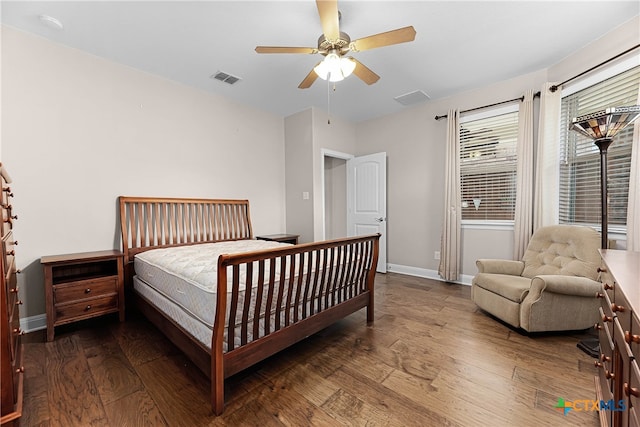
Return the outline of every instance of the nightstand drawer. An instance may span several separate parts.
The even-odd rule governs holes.
[[[54,286],[54,305],[72,302],[118,292],[118,276],[100,278],[67,283]]]
[[[15,361],[17,356],[17,350],[20,343],[20,337],[22,334],[20,327],[20,320],[17,311],[14,316],[10,320],[10,344],[12,359],[12,361]]]
[[[56,325],[66,323],[70,321],[74,321],[79,320],[85,317],[92,317],[101,314],[118,311],[118,293],[112,293],[114,294],[103,297],[88,299],[76,303],[62,304],[55,305],[56,319]]]

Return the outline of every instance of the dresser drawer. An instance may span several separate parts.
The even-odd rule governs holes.
[[[113,294],[102,297],[87,299],[78,302],[63,304],[55,304],[56,320],[56,325],[91,317],[101,314],[118,311],[118,293],[113,293]]]
[[[629,425],[633,425],[638,422],[638,416],[640,416],[640,370],[636,361],[635,360],[630,363],[630,373],[628,382],[625,381],[623,389],[625,395],[629,400]]]
[[[600,274],[600,280],[603,286],[611,301],[615,300],[615,281],[612,275],[607,266],[603,264],[599,270]]]
[[[75,302],[86,299],[107,295],[118,292],[118,276],[111,276],[66,283],[54,286],[54,304],[61,304]]]
[[[631,329],[629,332],[625,331],[625,340],[629,345],[633,354],[636,356],[636,360],[640,358],[640,322],[637,315],[639,313],[632,313],[631,320]]]
[[[22,333],[20,326],[19,310],[16,309],[12,318],[10,318],[10,329],[9,334],[11,338],[10,341],[10,346],[12,358],[14,362],[17,358],[17,350],[19,346],[20,341],[20,337]]]
[[[24,379],[24,354],[23,352],[24,348],[22,344],[18,338],[16,349],[15,359],[12,362],[12,368],[14,376],[14,382],[13,380],[14,390],[14,396],[18,397],[20,395],[19,391],[22,386]]]
[[[600,347],[600,353],[599,360],[595,362],[598,369],[598,376],[602,392],[604,396],[604,400],[609,400],[613,394],[613,383],[611,375],[613,371],[614,345],[612,336],[610,333],[608,328],[602,325],[602,321],[598,323],[599,329],[598,328]]]
[[[615,294],[615,299],[611,305],[611,309],[615,316],[617,317],[620,324],[624,331],[630,331],[632,326],[631,322],[632,313],[631,306],[627,298],[623,292],[618,288]]]
[[[599,315],[600,323],[604,329],[606,329],[609,337],[613,337],[613,322],[614,318],[613,314],[610,309],[605,306],[601,306],[598,310],[599,310]]]
[[[608,317],[612,317],[614,316],[614,312],[612,310],[612,302],[613,300],[608,293],[604,292],[606,293],[600,293],[599,292],[598,297],[600,300],[600,306],[602,307],[603,313],[604,315],[605,313]]]

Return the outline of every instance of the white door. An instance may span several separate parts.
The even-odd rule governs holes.
[[[384,152],[354,158],[347,161],[347,236],[354,236],[380,233],[379,250],[379,258],[377,268],[378,272],[386,273],[387,268],[386,251],[386,153]]]

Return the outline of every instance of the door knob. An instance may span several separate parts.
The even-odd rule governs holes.
[[[382,217],[378,217],[380,218],[375,218],[375,221],[379,222],[383,222],[385,219]]]

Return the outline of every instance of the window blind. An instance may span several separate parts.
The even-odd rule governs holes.
[[[585,137],[569,129],[573,118],[612,107],[637,105],[640,80],[640,67],[635,67],[625,72],[577,92],[562,99],[560,166],[559,217],[560,223],[566,223],[598,226],[601,222],[600,189],[600,152],[591,139]],[[633,126],[628,126],[615,137],[607,152],[608,194],[609,202],[608,221],[611,226],[626,227],[627,207],[633,132]]]
[[[516,186],[516,148],[518,129],[518,111],[460,123],[460,179],[462,203],[461,220],[508,221],[513,221],[515,208]]]

